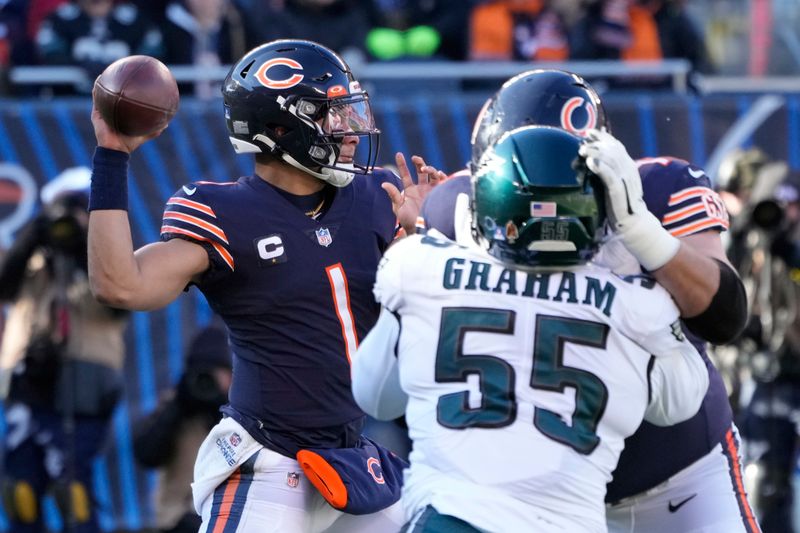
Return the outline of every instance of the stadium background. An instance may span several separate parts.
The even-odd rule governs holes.
[[[160,391],[174,384],[181,372],[184,347],[190,335],[210,318],[210,311],[200,292],[193,289],[166,309],[151,313],[134,313],[127,332],[126,395],[114,416],[113,431],[106,453],[96,462],[94,480],[99,498],[101,524],[104,530],[140,530],[151,525],[152,510],[148,499],[154,484],[154,474],[137,467],[132,456],[130,422],[155,407]],[[248,156],[235,156],[228,142],[219,98],[206,101],[183,98],[179,113],[166,132],[157,141],[145,144],[131,159],[130,206],[135,244],[142,244],[158,238],[161,214],[165,200],[181,185],[194,180],[227,181],[252,169]],[[33,191],[20,188],[18,176],[28,174],[38,188],[68,167],[90,165],[95,140],[89,119],[90,101],[84,97],[46,100],[0,100],[0,226],[6,224],[2,237],[10,237],[9,219]],[[720,141],[738,119],[751,111],[760,94],[678,95],[667,92],[610,92],[603,96],[614,132],[636,157],[670,154],[705,166]],[[423,155],[429,163],[450,173],[462,167],[468,159],[471,123],[488,93],[419,91],[404,97],[376,90],[372,99],[377,122],[383,133],[380,162],[392,162],[394,152]],[[744,146],[759,146],[774,158],[787,160],[792,170],[800,171],[800,96],[787,94],[779,100],[777,109],[744,141]],[[52,503],[47,510],[49,525],[57,531],[62,526]],[[0,508],[0,531],[7,531],[7,522]]]

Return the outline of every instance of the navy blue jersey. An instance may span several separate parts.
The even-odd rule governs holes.
[[[314,429],[343,427],[364,416],[352,397],[350,382],[350,358],[358,344],[377,319],[379,309],[372,292],[378,262],[392,238],[395,222],[388,196],[379,186],[387,180],[402,189],[401,181],[389,172],[380,170],[369,176],[357,176],[349,186],[335,190],[331,205],[317,221],[309,217],[265,181],[253,175],[228,183],[197,182],[180,188],[167,202],[161,230],[162,241],[180,237],[205,246],[212,264],[198,284],[213,310],[223,318],[230,332],[234,371],[229,403],[233,410],[259,422],[270,432],[288,436],[301,446],[319,445]]]
[[[644,422],[637,431],[625,441],[625,445],[607,492],[606,501],[614,502],[655,487],[705,455],[723,439],[732,422],[732,412],[722,378],[708,357],[705,342],[686,331],[687,335],[699,350],[709,371],[709,387],[698,414],[686,421],[670,427],[660,427]],[[649,158],[638,161],[643,187],[644,199],[650,211],[661,220],[663,226],[674,236],[681,237],[704,231],[725,231],[729,225],[728,214],[721,200],[711,188],[710,180],[702,170],[682,160],[669,158]]]
[[[705,341],[685,331],[704,359],[710,376],[709,388],[698,414],[686,421],[670,427],[660,427],[644,422],[636,432],[627,439],[612,481],[608,486],[607,501],[616,501],[642,492],[656,486],[705,455],[723,439],[732,422],[732,413],[722,378],[707,356]],[[719,197],[711,188],[710,180],[702,170],[684,161],[670,158],[651,158],[638,161],[642,179],[644,199],[649,209],[673,236],[682,237],[704,231],[725,231],[729,225],[727,212]],[[435,228],[451,239],[455,238],[453,218],[456,197],[459,193],[472,194],[469,177],[457,176],[434,188],[425,200],[420,214],[426,228]],[[443,211],[450,214],[448,222],[442,215]]]

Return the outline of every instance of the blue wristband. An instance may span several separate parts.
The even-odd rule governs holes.
[[[127,153],[97,146],[93,159],[93,168],[91,182],[89,205],[88,210],[128,210],[128,194],[127,185],[129,154]]]

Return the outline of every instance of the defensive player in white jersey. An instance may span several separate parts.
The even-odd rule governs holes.
[[[602,240],[606,202],[611,210],[642,202],[640,183],[603,202],[604,188],[578,156],[581,139],[559,128],[527,127],[510,132],[486,152],[473,176],[472,223],[476,246],[462,246],[434,235],[415,235],[400,241],[387,251],[378,270],[375,293],[383,308],[379,321],[360,346],[353,361],[353,389],[356,402],[373,417],[387,419],[405,414],[413,447],[402,496],[408,521],[404,532],[425,533],[448,531],[539,532],[606,532],[604,495],[625,440],[645,420],[665,426],[694,416],[709,383],[703,359],[681,331],[677,307],[663,288],[647,277],[621,278],[602,265],[590,262]],[[613,213],[614,224],[624,223],[625,214]]]

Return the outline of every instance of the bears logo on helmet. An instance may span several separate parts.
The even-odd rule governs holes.
[[[562,108],[560,115],[561,127],[567,131],[579,135],[584,135],[586,131],[595,128],[597,124],[597,113],[593,104],[591,101],[587,101],[582,97],[576,96],[569,99]],[[582,107],[585,108],[586,119],[583,126],[575,126],[573,119],[576,111]]]
[[[267,73],[272,67],[279,66],[289,67],[290,69],[302,71],[303,69],[301,64],[289,58],[275,58],[267,61],[258,68],[255,75],[256,79],[264,86],[271,89],[285,89],[293,87],[303,81],[304,75],[295,73],[284,79],[280,80],[275,80],[270,78]]]
[[[609,127],[604,108],[598,94],[584,79],[574,73],[553,69],[537,69],[522,73],[505,82],[499,91],[488,100],[480,111],[471,135],[472,154],[470,166],[474,169],[486,149],[495,143],[507,132],[524,126],[537,125],[556,127],[579,135],[592,128]]]

